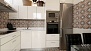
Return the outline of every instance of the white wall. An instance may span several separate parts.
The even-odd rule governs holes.
[[[86,33],[91,33],[91,29],[83,29],[77,28],[73,28],[73,33],[81,33],[79,34]]]

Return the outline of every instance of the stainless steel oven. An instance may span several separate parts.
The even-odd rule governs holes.
[[[47,27],[46,31],[47,29],[47,34],[59,34],[59,23],[57,22],[47,22]]]

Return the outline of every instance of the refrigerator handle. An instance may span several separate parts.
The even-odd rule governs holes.
[[[62,37],[63,31],[64,30],[60,29],[60,37]]]

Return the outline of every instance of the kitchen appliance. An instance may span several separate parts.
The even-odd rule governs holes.
[[[59,16],[59,11],[46,11],[46,21],[49,22],[54,21],[55,22],[59,22],[59,18],[60,14]]]
[[[60,49],[62,50],[66,50],[66,45],[67,47],[66,43],[66,39],[65,34],[73,34],[73,25],[72,27],[73,19],[73,4],[67,3],[60,3]]]
[[[59,23],[57,22],[47,22],[47,34],[59,34]]]
[[[59,34],[60,30],[59,23],[59,18],[60,14],[59,16],[59,11],[46,11],[46,27],[47,25],[46,29],[46,33],[49,34]]]
[[[0,0],[0,11],[11,12],[16,12],[16,10],[10,6],[7,2],[4,1],[6,0]]]

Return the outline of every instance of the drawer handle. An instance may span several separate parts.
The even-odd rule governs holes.
[[[17,36],[15,35],[13,36],[11,37],[13,37]]]
[[[11,43],[13,43],[17,40],[15,40]]]
[[[50,43],[54,43],[56,42],[52,42]]]

